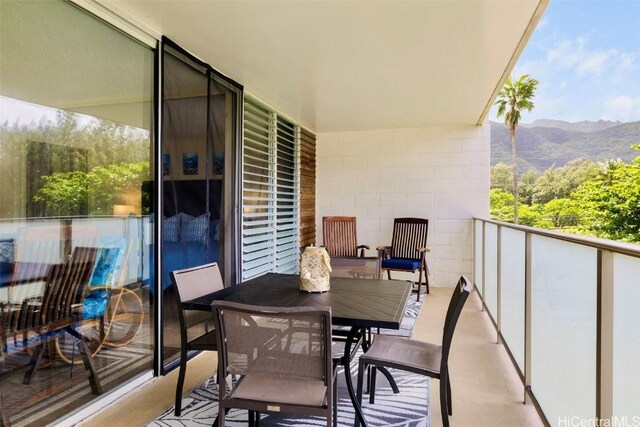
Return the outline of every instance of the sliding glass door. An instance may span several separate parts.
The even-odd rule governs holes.
[[[154,336],[151,277],[144,277],[152,260],[154,239],[149,220],[149,188],[154,188],[153,111],[154,50],[67,2],[55,0],[43,2],[3,0],[0,4],[0,347],[0,415],[15,425],[47,425],[152,368]],[[99,383],[88,381],[81,355],[82,348],[90,354]]]
[[[176,295],[171,285],[170,272],[208,263],[218,263],[226,284],[230,285],[236,282],[235,232],[234,209],[236,205],[234,194],[235,182],[235,152],[238,138],[237,119],[241,89],[213,73],[210,67],[196,60],[167,39],[163,45],[162,126],[162,268],[161,284],[163,307],[162,359],[165,366],[171,366],[179,352],[180,340]],[[200,329],[208,327],[204,322],[193,327]]]

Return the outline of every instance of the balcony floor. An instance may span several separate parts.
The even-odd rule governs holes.
[[[523,387],[503,346],[496,344],[496,333],[487,315],[482,311],[479,296],[474,291],[469,298],[459,321],[450,356],[450,371],[452,379],[453,409],[455,415],[450,418],[452,426],[539,426],[543,425],[531,403],[523,404]],[[169,375],[156,379],[100,412],[82,424],[86,426],[103,426],[118,418],[119,425],[142,426],[162,413],[164,409],[173,404],[177,374],[176,370]],[[441,340],[443,320],[451,293],[451,289],[433,288],[422,310],[414,332],[414,338],[436,342]],[[199,356],[189,363],[185,390],[192,388],[214,373],[216,360],[215,353],[207,353]],[[442,425],[439,404],[438,382],[433,380],[431,390],[432,426]]]
[[[478,293],[474,291],[469,297],[459,320],[453,340],[449,363],[452,387],[453,415],[450,420],[452,426],[544,426],[531,402],[523,405],[523,387],[503,345],[496,344],[496,331],[487,314],[481,310],[482,305]],[[438,343],[442,338],[442,327],[446,311],[451,294],[451,289],[439,288],[432,288],[418,320],[414,333],[413,338]],[[432,426],[442,426],[439,400],[439,386],[436,380],[431,382]]]

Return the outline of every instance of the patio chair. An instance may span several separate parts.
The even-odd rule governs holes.
[[[349,257],[364,256],[364,249],[371,249],[366,245],[357,245],[356,217],[336,216],[323,217],[323,244],[327,251],[330,257]],[[358,255],[358,249],[360,252]]]
[[[405,337],[382,335],[377,335],[369,349],[359,360],[357,395],[358,401],[362,402],[364,371],[368,365],[373,367],[370,391],[370,402],[374,403],[376,368],[383,367],[402,370],[426,376],[440,380],[440,403],[444,427],[449,425],[448,415],[452,415],[452,401],[448,362],[452,339],[457,322],[472,286],[468,279],[462,276],[453,292],[447,311],[444,324],[442,346],[415,340]],[[360,424],[356,419],[356,427]]]
[[[22,333],[24,345],[28,345],[28,335],[37,334],[37,345],[30,349],[31,357],[28,369],[24,376],[23,383],[30,384],[38,368],[45,349],[49,348],[49,343],[63,333],[68,333],[77,338],[77,348],[86,369],[90,373],[88,378],[93,394],[102,394],[102,389],[86,341],[73,328],[81,319],[81,309],[85,292],[95,263],[97,248],[91,247],[75,247],[67,262],[49,265],[40,295],[26,297],[6,305],[3,311],[3,334],[13,333],[14,338],[13,345],[16,345],[17,335]],[[11,285],[19,287],[20,283]]]
[[[424,273],[427,295],[429,292],[429,272],[426,261],[425,254],[430,251],[427,245],[428,223],[428,219],[416,218],[395,218],[394,222],[391,246],[381,246],[377,248],[382,258],[382,262],[381,266],[382,270],[387,272],[388,278],[391,279],[391,271],[401,271],[414,273],[419,270],[418,290],[417,299],[419,302],[421,293],[422,279]]]
[[[93,357],[103,346],[112,347],[121,347],[130,343],[137,334],[142,326],[144,318],[144,312],[142,300],[134,291],[125,287],[128,259],[131,246],[126,238],[110,238],[102,239],[88,290],[83,302],[82,315],[82,321],[74,328],[86,339],[88,347]],[[69,344],[61,337],[56,340],[56,351],[59,358],[67,363],[76,363],[81,362],[75,358],[74,346]]]
[[[188,351],[217,351],[216,336],[215,329],[210,330],[207,321],[213,320],[213,315],[209,313],[182,309],[182,302],[190,300],[215,292],[224,288],[224,284],[217,263],[212,263],[186,269],[178,270],[171,272],[171,278],[177,298],[178,312],[181,340],[180,365],[175,397],[175,415],[179,417],[181,413],[182,395],[186,371]],[[188,337],[189,328],[205,321],[205,333],[200,335],[190,341]]]
[[[292,414],[327,417],[326,425],[330,427],[332,422],[334,377],[331,355],[331,312],[329,307],[262,307],[217,300],[213,302],[219,352],[218,362],[219,388],[219,426],[225,426],[225,414],[231,408],[245,409],[251,413],[280,412]],[[240,376],[233,387],[228,387],[225,379],[230,375]],[[271,330],[271,334],[263,333],[266,329]]]

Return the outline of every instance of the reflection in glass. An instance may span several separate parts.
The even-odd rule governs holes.
[[[230,212],[233,202],[224,195],[231,194],[232,168],[225,168],[225,153],[231,153],[236,134],[234,120],[238,95],[231,90],[205,67],[189,58],[168,43],[164,45],[163,58],[163,88],[162,101],[163,121],[162,132],[163,190],[162,235],[162,274],[161,281],[163,308],[163,360],[165,367],[176,361],[181,344],[175,291],[171,285],[170,272],[205,264],[216,262],[227,284],[234,282],[234,274],[229,267],[232,244],[225,239],[225,231],[231,228]],[[200,335],[208,324],[194,325]]]
[[[153,337],[149,282],[142,283],[143,273],[150,263],[152,236],[149,232],[149,210],[141,187],[151,179],[153,51],[64,1],[36,2],[4,1],[0,3],[0,68],[3,74],[0,83],[0,335],[0,392],[4,398],[0,409],[13,425],[49,424],[152,368]],[[83,361],[92,361],[93,367],[86,373]]]

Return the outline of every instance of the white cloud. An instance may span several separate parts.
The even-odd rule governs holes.
[[[604,102],[604,114],[606,114],[606,118],[612,120],[631,121],[640,120],[640,98],[636,98],[626,95],[608,97]]]
[[[545,16],[539,21],[539,22],[537,26],[536,27],[536,32],[540,32],[541,30],[549,25],[549,18]]]
[[[608,75],[615,75],[618,80],[624,75],[635,68],[637,56],[636,54],[627,53],[614,49],[589,49],[589,39],[585,37],[578,37],[574,39],[565,39],[561,40],[554,46],[547,51],[546,62],[546,66],[558,66],[566,69],[573,70],[579,75],[588,75],[601,76],[604,72]]]

